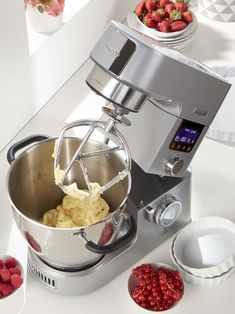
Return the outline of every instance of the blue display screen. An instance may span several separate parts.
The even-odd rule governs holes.
[[[170,149],[180,151],[186,152],[190,152],[194,146],[198,139],[204,127],[203,125],[194,122],[183,120],[183,121],[176,133],[170,145]]]
[[[200,134],[200,131],[197,129],[185,128],[183,129],[178,131],[178,132],[175,137],[175,141],[178,142],[184,143],[193,144],[195,143]]]

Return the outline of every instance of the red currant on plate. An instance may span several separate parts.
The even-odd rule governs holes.
[[[176,305],[181,299],[183,295],[184,291],[184,284],[179,272],[169,266],[161,264],[143,264],[134,268],[128,282],[128,287],[131,298],[140,306],[148,310],[153,311],[164,311],[169,309]]]

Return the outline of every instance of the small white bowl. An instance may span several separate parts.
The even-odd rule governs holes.
[[[172,249],[170,253],[173,262],[176,266],[180,272],[180,273],[184,280],[192,284],[200,286],[209,286],[207,287],[215,286],[219,285],[221,283],[231,276],[235,269],[235,267],[231,268],[231,269],[224,273],[219,276],[203,278],[203,277],[194,276],[191,274],[185,271],[177,262],[173,254]]]
[[[129,295],[131,299],[136,305],[137,306],[148,311],[157,312],[162,310],[156,310],[148,308],[143,307],[134,300],[132,296],[132,293],[137,286],[139,285],[140,281],[131,273],[128,280],[128,289]],[[163,263],[146,263],[152,265],[154,270],[156,270],[160,268],[164,268],[173,271],[178,271],[178,269]],[[185,284],[183,279],[180,275],[180,279],[182,280],[183,288],[182,294],[180,300],[175,302],[174,304],[167,309],[163,310],[166,311],[169,310],[176,306],[183,298],[185,290]],[[137,267],[136,265],[135,269]]]
[[[11,298],[12,298],[22,290],[25,282],[25,272],[23,267],[21,263],[18,259],[11,255],[1,253],[0,256],[0,260],[3,260],[4,262],[8,259],[13,257],[17,262],[16,268],[17,266],[21,271],[21,277],[23,278],[23,282],[20,287],[15,289],[10,295],[3,297],[0,298],[0,303]]]
[[[150,34],[154,35],[158,37],[169,38],[178,36],[182,35],[185,31],[189,29],[191,26],[193,22],[189,24],[188,25],[186,28],[180,31],[168,32],[164,32],[158,31],[152,28],[148,27],[140,20],[136,14],[132,12],[132,13],[129,14],[129,20],[133,18],[133,22],[138,25],[138,27],[141,31],[147,35]],[[195,17],[192,13],[194,21]]]
[[[235,224],[229,220],[221,217],[207,217],[191,223],[182,229],[175,237],[172,246],[172,251],[178,265],[188,273],[202,278],[219,276],[233,268],[235,265]]]

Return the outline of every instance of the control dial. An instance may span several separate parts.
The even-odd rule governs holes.
[[[181,158],[176,156],[169,159],[169,160],[166,165],[166,172],[172,175],[176,175],[182,168],[184,164],[184,160]]]
[[[171,196],[167,198],[158,206],[158,207],[155,211],[153,219],[154,218],[155,223],[156,223],[164,227],[168,227],[170,226],[176,221],[180,214],[182,209],[182,205],[180,201],[178,201],[175,197]]]

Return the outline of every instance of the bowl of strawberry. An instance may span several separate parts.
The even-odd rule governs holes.
[[[141,307],[147,310],[152,311],[164,311],[169,309],[173,307],[182,299],[184,292],[184,283],[178,270],[164,264],[143,264],[138,266],[133,269],[128,281],[128,290],[131,297],[134,302]]]
[[[189,9],[190,5],[189,6],[188,0],[143,0],[135,7],[134,13],[139,22],[144,26],[147,32],[153,32],[158,36],[162,36],[167,37],[179,35],[187,30],[190,25],[193,21],[195,17]]]
[[[16,294],[18,290],[19,291],[22,286],[24,280],[23,269],[23,268],[20,262],[15,258],[11,256],[4,254],[0,254],[0,302],[4,299],[5,299]]]

